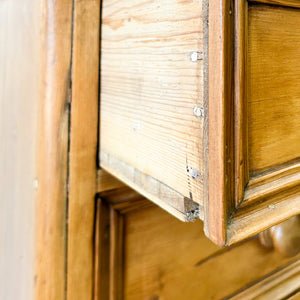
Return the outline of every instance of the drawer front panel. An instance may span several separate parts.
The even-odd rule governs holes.
[[[103,2],[101,28],[100,131],[99,157],[101,166],[131,187],[182,220],[189,221],[200,218],[204,221],[206,234],[215,242],[221,245],[228,245],[255,234],[300,212],[300,56],[300,1],[288,0],[234,0],[210,0],[209,5],[209,39],[206,34],[206,10],[205,1],[174,1],[170,0],[143,2],[138,0],[117,2],[107,0]]]
[[[249,143],[249,164],[250,174],[256,174],[262,171],[266,171],[291,162],[300,158],[300,9],[253,4],[249,5],[248,24],[248,113]]]
[[[132,192],[109,192],[102,195],[98,202],[95,238],[95,251],[97,255],[95,261],[96,280],[95,299],[107,299],[109,293],[112,299],[168,299],[226,299],[240,290],[236,299],[253,299],[259,296],[273,294],[273,298],[261,298],[265,299],[281,299],[299,286],[299,276],[300,262],[283,269],[286,265],[300,258],[300,254],[295,258],[285,258],[277,252],[263,247],[256,238],[250,239],[238,245],[226,248],[219,248],[206,238],[202,231],[203,223],[199,220],[192,223],[184,223],[174,218],[164,211]]]
[[[231,2],[221,0],[222,8],[218,11],[219,0],[214,0],[210,5],[210,25],[217,21],[219,26],[210,28],[209,53],[209,186],[208,217],[205,221],[210,238],[221,244],[230,244],[261,231],[300,213],[300,63],[300,2],[291,0],[238,0]],[[216,46],[222,50],[215,60],[210,59]],[[223,76],[221,84],[216,78]],[[216,130],[220,134],[215,137]],[[234,6],[234,15],[231,11]],[[218,13],[222,13],[221,18]]]

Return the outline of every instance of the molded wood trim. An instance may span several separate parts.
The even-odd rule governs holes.
[[[35,299],[52,299],[63,300],[66,296],[66,259],[67,251],[66,247],[67,231],[67,196],[68,162],[69,116],[69,95],[71,60],[72,5],[72,1],[58,1],[48,0],[40,2],[39,9],[41,26],[39,30],[40,52],[40,63],[39,78],[30,78],[30,80],[38,80],[40,89],[39,94],[37,130],[36,180],[36,213],[35,226],[36,230],[35,239],[35,294]]]
[[[299,163],[282,167],[278,169],[268,171],[268,173],[252,177],[250,176],[248,164],[248,129],[247,98],[247,54],[248,50],[247,46],[248,34],[248,4],[247,0],[236,1],[235,15],[235,64],[235,84],[234,88],[235,92],[235,113],[234,117],[235,123],[235,139],[234,143],[231,147],[235,147],[235,155],[234,159],[235,163],[235,195],[236,207],[245,206],[257,202],[262,201],[272,193],[278,193],[299,184],[300,172]],[[253,187],[258,185],[261,187]]]
[[[225,145],[232,145],[233,131],[233,118],[228,117],[233,108],[233,99],[232,95],[233,89],[233,51],[232,47],[233,27],[233,1],[213,0],[209,3],[209,89],[209,101],[208,134],[209,138],[208,171],[208,199],[207,199],[204,219],[205,223],[204,229],[208,237],[220,246],[226,244],[226,228],[227,216],[234,206],[232,181],[227,179],[233,178],[234,165],[233,167],[233,148]]]
[[[267,4],[269,4],[283,6],[291,7],[300,8],[300,4],[298,0],[252,0],[248,1]]]
[[[251,284],[252,285],[247,286],[242,290],[230,296],[225,299],[230,299],[234,300],[241,299],[245,300],[250,299],[261,299],[265,300],[282,299],[286,299],[298,292],[300,288],[300,261],[298,260],[292,262],[286,266],[269,274],[260,280]]]
[[[250,180],[247,187],[245,191],[243,202],[241,203],[241,207],[246,206],[265,198],[269,196],[292,188],[300,184],[300,163],[296,163],[286,167],[281,168],[277,170],[254,178]]]
[[[234,79],[235,83],[234,90],[234,125],[235,139],[234,143],[235,159],[234,158],[235,166],[235,206],[237,206],[243,201],[244,193],[244,189],[249,180],[248,157],[248,126],[247,103],[244,99],[247,99],[247,51],[248,33],[248,4],[247,0],[242,0],[238,1],[235,1],[235,20],[234,24],[235,30],[234,40],[235,44],[234,64],[235,68],[234,73]]]
[[[96,212],[95,233],[94,246],[95,260],[94,275],[95,281],[94,300],[106,299],[117,300],[123,299],[123,255],[124,251],[123,246],[123,239],[124,235],[123,228],[123,217],[126,213],[145,207],[151,207],[153,204],[142,196],[127,187],[118,190],[105,192],[99,195],[97,199]]]
[[[100,154],[101,156],[101,163],[102,167],[126,183],[140,193],[162,208],[166,210],[182,221],[192,221],[202,216],[202,207],[200,206],[189,198],[184,197],[179,193],[150,176],[143,173],[131,166],[106,153],[102,150]]]
[[[254,235],[272,226],[282,222],[295,215],[300,214],[300,186],[293,187],[295,188],[287,190],[280,194],[272,195],[264,200],[263,202],[250,205],[237,209],[228,220],[227,231],[227,245],[235,243],[250,236]]]
[[[297,161],[277,169],[272,169],[258,176],[250,176],[248,162],[247,70],[248,10],[248,2],[244,0],[234,1],[234,8],[231,1],[223,0],[215,0],[210,2],[209,51],[209,114],[208,118],[209,126],[209,153],[208,196],[205,205],[205,231],[208,237],[219,245],[228,245],[248,237],[299,213],[300,212],[299,195],[300,169]],[[271,3],[281,5],[298,7],[295,1],[281,1]],[[274,1],[258,1],[267,4]]]
[[[98,129],[99,89],[100,18],[101,1],[83,1],[75,0],[73,14],[72,80],[70,100],[70,132],[69,149],[70,153],[69,162],[68,237],[67,245],[68,249],[67,294],[67,299],[92,299],[94,282],[93,283],[94,251],[93,242],[94,234],[95,193],[123,187],[123,183],[97,167]],[[106,222],[105,215],[102,211],[103,222]],[[105,284],[104,276],[101,280],[101,285]]]

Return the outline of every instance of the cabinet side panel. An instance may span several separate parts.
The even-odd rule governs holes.
[[[38,16],[37,1],[24,0],[24,1],[11,0],[9,1],[0,1],[0,111],[0,250],[0,299],[33,299],[34,275],[34,225],[35,221],[34,210],[34,169],[35,145],[34,141],[37,98],[37,57],[38,52],[37,33]]]
[[[202,1],[172,1],[168,0],[144,2],[138,0],[117,2],[106,0],[103,3],[102,28],[101,69],[100,157],[102,166],[108,169],[135,188],[138,176],[128,179],[127,175],[120,174],[107,158],[112,156],[112,161],[128,165],[129,169],[153,178],[157,182],[194,201],[202,204],[203,169],[203,117],[194,115],[194,107],[203,108],[203,32]],[[150,194],[142,185],[139,192]]]

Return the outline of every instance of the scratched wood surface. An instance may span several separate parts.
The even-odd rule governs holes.
[[[101,76],[100,149],[101,165],[128,184],[136,188],[142,193],[145,189],[139,179],[141,173],[156,179],[157,189],[153,189],[146,195],[151,199],[152,195],[163,202],[165,197],[160,192],[160,187],[165,185],[181,195],[202,204],[202,174],[203,164],[202,141],[203,120],[192,113],[195,106],[203,107],[202,71],[203,67],[202,55],[203,39],[202,1],[187,1],[155,0],[151,1],[129,0],[119,2],[106,0],[103,3],[102,17]],[[190,54],[194,51],[198,51],[200,60],[192,63]],[[117,168],[122,164],[132,176],[130,178]],[[194,172],[198,172],[197,178],[193,178]]]
[[[300,9],[253,4],[249,6],[248,63],[248,99],[249,155],[249,167],[252,174],[284,164],[300,158],[300,42]]]

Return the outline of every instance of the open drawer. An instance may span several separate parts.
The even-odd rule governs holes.
[[[228,245],[255,234],[300,212],[300,2],[295,0],[232,1],[214,0],[208,2],[196,1],[155,0],[150,2],[126,0],[119,2],[104,0],[102,8],[99,153],[100,166],[151,200],[182,220],[189,221],[199,218],[204,221],[206,235],[218,245]]]

